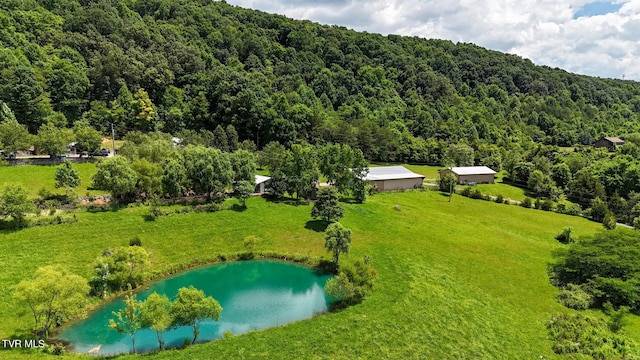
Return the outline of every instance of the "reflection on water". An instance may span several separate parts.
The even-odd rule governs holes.
[[[311,317],[315,314],[326,311],[329,301],[323,289],[328,275],[318,274],[315,270],[293,264],[270,261],[245,261],[221,264],[191,270],[151,284],[148,290],[138,293],[138,300],[144,300],[154,291],[174,298],[179,288],[192,285],[218,300],[223,308],[219,321],[206,320],[201,323],[199,339],[206,341],[220,338],[227,331],[238,334],[253,330],[281,325]],[[118,299],[102,307],[84,320],[67,328],[61,333],[60,338],[72,343],[76,352],[85,353],[99,346],[97,353],[105,355],[131,352],[131,340],[129,336],[108,328],[108,320],[113,317],[112,312],[124,307],[123,299]],[[154,350],[158,348],[156,333],[148,328],[136,333],[136,351],[141,352]],[[192,327],[182,327],[165,332],[164,336],[166,347],[182,345],[185,339],[193,339]]]

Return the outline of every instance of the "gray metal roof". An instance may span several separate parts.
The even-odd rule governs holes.
[[[387,166],[383,167],[371,167],[368,174],[364,179],[369,181],[376,180],[384,180],[403,179],[420,178],[424,178],[424,175],[417,174],[407,169],[402,166]]]
[[[449,169],[454,173],[458,175],[479,175],[496,174],[496,172],[488,167],[486,166],[474,166],[470,167],[453,167]]]

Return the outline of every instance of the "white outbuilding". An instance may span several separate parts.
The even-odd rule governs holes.
[[[493,183],[496,172],[488,167],[486,166],[473,166],[469,167],[453,167],[439,171],[441,177],[448,173],[452,173],[456,178],[458,184],[467,184],[474,183],[478,184],[485,183]]]
[[[257,194],[262,195],[266,193],[266,184],[271,178],[267,176],[257,175],[255,175],[255,185],[254,194]]]
[[[413,172],[402,166],[386,166],[384,167],[371,167],[365,179],[371,182],[371,184],[377,187],[378,191],[405,190],[409,189],[422,188],[425,176]]]

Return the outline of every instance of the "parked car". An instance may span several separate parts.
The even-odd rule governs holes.
[[[94,156],[109,156],[111,150],[104,148],[98,151],[93,152],[89,155]]]
[[[9,160],[16,159],[16,157],[15,153],[11,152],[6,153],[2,150],[0,150],[0,158],[5,158],[3,159]]]

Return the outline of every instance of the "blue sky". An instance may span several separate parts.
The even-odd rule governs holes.
[[[395,34],[443,39],[459,42],[472,43],[491,49],[514,54],[530,59],[536,64],[557,67],[576,73],[609,78],[624,78],[640,81],[640,0],[595,1],[591,0],[330,0],[326,1],[308,0],[226,0],[231,4],[285,15],[297,19],[306,19],[326,24],[334,24],[357,30],[384,34]]]
[[[592,16],[603,15],[617,12],[622,6],[622,4],[618,4],[611,2],[595,2],[586,4],[579,9],[573,16],[574,20],[580,17],[588,17]]]

